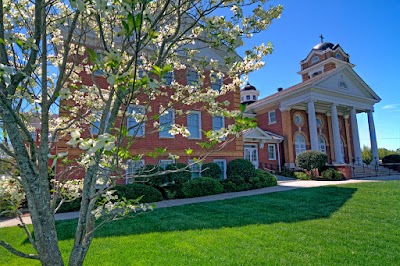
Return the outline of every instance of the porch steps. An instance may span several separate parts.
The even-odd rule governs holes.
[[[352,167],[352,174],[353,178],[371,177],[378,176],[386,176],[390,175],[399,174],[399,172],[392,170],[389,169],[382,166],[378,166],[376,169],[375,166],[368,166],[364,165],[366,166],[356,166]]]

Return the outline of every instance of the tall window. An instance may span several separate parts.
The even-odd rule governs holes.
[[[222,86],[222,79],[218,78],[218,77],[214,72],[211,76],[212,81],[211,84],[211,88],[216,91],[220,91]]]
[[[127,165],[128,166],[126,170],[126,183],[129,184],[134,183],[135,181],[135,179],[130,176],[133,175],[137,173],[140,169],[144,167],[144,160],[138,160],[140,161],[132,160],[128,160]]]
[[[304,136],[301,134],[297,134],[295,138],[295,146],[296,158],[297,156],[297,155],[305,151],[306,151],[306,144]]]
[[[189,138],[192,139],[201,139],[201,113],[197,111],[192,111],[188,114],[187,119],[187,123],[190,134]]]
[[[271,160],[276,160],[276,153],[275,144],[268,144],[268,159]]]
[[[318,138],[319,144],[319,148],[321,152],[325,152],[325,153],[327,152],[326,147],[326,143],[325,138],[321,135],[319,135]]]
[[[144,107],[140,106],[129,106],[128,109],[128,113],[127,126],[129,133],[130,136],[134,136],[139,137],[144,136],[145,127],[144,118]]]
[[[213,131],[217,131],[220,130],[220,129],[225,127],[224,117],[222,116],[216,116],[212,117],[212,129]],[[226,138],[222,138],[222,140],[224,139]]]
[[[172,128],[172,124],[174,124],[174,109],[168,109],[166,113],[161,116],[159,121],[160,125],[159,137],[166,138],[174,138],[174,136],[168,131]]]
[[[174,72],[172,71],[167,73],[166,73],[164,77],[165,83],[165,85],[171,85],[172,81],[173,83],[174,77]]]
[[[276,114],[275,110],[268,112],[269,120],[269,124],[273,124],[276,123]]]
[[[197,85],[199,76],[198,77],[198,72],[194,70],[189,70],[188,68],[187,73],[187,85],[193,85],[193,86]]]
[[[217,164],[220,168],[221,169],[221,173],[220,178],[222,179],[226,179],[226,160],[224,159],[215,159],[213,162]]]
[[[189,161],[188,159],[188,163],[190,166],[191,177],[192,179],[196,178],[199,178],[201,175],[201,164],[199,163],[195,163],[194,160],[190,159]]]

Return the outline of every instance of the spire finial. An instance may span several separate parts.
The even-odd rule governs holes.
[[[321,43],[323,43],[323,40],[324,38],[322,34],[318,37],[321,39]]]

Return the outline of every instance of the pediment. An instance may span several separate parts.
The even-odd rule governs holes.
[[[255,140],[264,142],[267,141],[276,142],[280,142],[283,138],[284,137],[274,134],[275,133],[265,131],[258,127],[255,128],[246,130],[243,134],[243,138],[246,140]]]
[[[377,103],[381,100],[379,96],[363,81],[353,69],[347,66],[344,66],[334,71],[329,75],[320,80],[317,81],[312,85],[320,89],[338,93],[345,94],[371,100],[375,100]]]

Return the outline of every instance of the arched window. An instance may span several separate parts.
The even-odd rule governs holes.
[[[306,144],[304,136],[301,134],[297,134],[295,138],[295,146],[296,158],[297,156],[297,155],[305,151],[306,151]]]
[[[314,56],[311,61],[313,63],[317,62],[318,60],[319,62],[319,57],[318,56]]]
[[[336,58],[338,59],[342,59],[341,55],[338,53],[336,53]]]
[[[326,152],[324,153],[328,152],[326,150],[326,143],[325,138],[321,135],[319,135],[318,138],[319,146],[319,150],[322,152]]]

